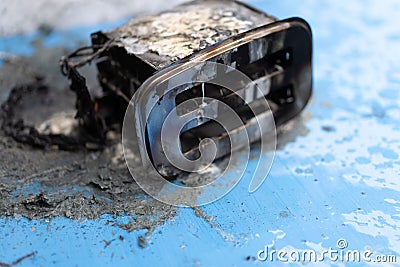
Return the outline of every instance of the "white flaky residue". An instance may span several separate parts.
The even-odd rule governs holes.
[[[161,56],[168,56],[174,61],[184,58],[199,50],[235,35],[249,30],[260,25],[272,22],[273,18],[246,9],[245,14],[239,14],[237,3],[227,4],[225,1],[223,6],[220,2],[212,2],[205,5],[194,4],[180,7],[175,11],[166,12],[156,16],[149,16],[133,19],[127,24],[109,33],[120,45],[126,49],[128,53],[139,55],[149,52]],[[245,16],[248,13],[253,16]]]

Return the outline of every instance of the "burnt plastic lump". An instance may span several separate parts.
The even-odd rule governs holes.
[[[257,31],[269,33],[264,36],[208,59],[210,61],[233,66],[254,80],[267,76],[271,77],[265,97],[271,105],[277,125],[284,123],[299,113],[307,103],[311,95],[312,80],[311,61],[312,54],[311,31],[307,23],[301,19],[289,19],[281,21],[272,16],[240,2],[221,0],[207,0],[186,3],[156,15],[136,18],[118,28],[105,32],[96,32],[91,35],[92,45],[78,49],[72,53],[63,57],[60,62],[62,73],[70,79],[70,89],[76,94],[76,117],[79,122],[81,137],[69,140],[65,139],[66,143],[71,142],[71,146],[62,142],[59,148],[87,147],[86,143],[96,143],[99,149],[106,144],[109,131],[121,131],[121,126],[129,100],[145,81],[159,71],[175,64],[196,60],[196,56],[208,53],[220,45],[251,36]],[[91,96],[85,79],[79,72],[79,68],[92,62],[96,64],[98,72],[97,76],[102,92],[100,96]],[[190,132],[182,134],[182,146],[186,151],[197,144],[192,141],[194,134],[203,132],[194,129]],[[179,95],[175,99],[176,105],[201,93],[201,88],[195,87]],[[214,94],[214,88],[207,88],[206,95],[210,97],[223,97]],[[57,141],[39,136],[42,143],[51,142],[57,145]],[[244,106],[239,115],[245,119],[249,116]],[[238,105],[237,101],[228,101],[227,105]],[[29,129],[35,136],[35,129]]]

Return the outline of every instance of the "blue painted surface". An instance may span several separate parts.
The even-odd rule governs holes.
[[[400,30],[400,3],[394,0],[376,1],[295,1],[280,1],[256,2],[256,6],[281,18],[297,15],[303,17],[310,22],[314,33],[314,97],[306,111],[313,117],[305,123],[310,133],[300,137],[277,152],[275,161],[266,183],[254,194],[247,193],[249,180],[247,175],[234,190],[221,200],[202,208],[207,215],[213,217],[214,228],[204,219],[196,216],[192,209],[179,209],[177,216],[156,229],[150,236],[150,243],[144,250],[138,246],[137,237],[146,231],[129,233],[117,227],[106,224],[107,215],[98,220],[75,221],[63,218],[55,218],[50,224],[27,220],[23,218],[0,220],[0,260],[10,262],[27,253],[37,251],[38,255],[23,262],[19,266],[35,266],[56,264],[60,266],[113,265],[153,266],[162,264],[166,266],[236,266],[271,265],[270,261],[265,262],[246,260],[246,256],[255,257],[258,251],[268,245],[278,249],[313,249],[317,251],[330,248],[337,249],[337,239],[346,238],[350,250],[370,248],[376,254],[397,255],[400,262],[400,74]],[[30,53],[29,48],[22,44],[10,52],[17,53]],[[29,37],[11,37],[7,42],[15,40],[29,41]],[[115,239],[107,248],[103,241]],[[56,44],[64,39],[56,39],[49,44]],[[345,263],[332,263],[327,260],[326,264],[340,265]],[[8,49],[1,40],[1,49]],[[124,241],[119,240],[119,235],[125,237]]]
[[[66,48],[72,51],[81,45],[88,44],[90,41],[90,34],[101,29],[104,31],[109,30],[126,23],[128,19],[112,23],[105,23],[94,26],[89,26],[56,31],[51,31],[47,33],[43,31],[39,31],[34,33],[23,35],[19,35],[0,38],[0,51],[8,53],[12,55],[19,55],[30,56],[35,52],[34,42],[39,39],[44,39],[43,47],[48,47],[57,46],[61,44]],[[0,58],[0,67],[3,61]]]

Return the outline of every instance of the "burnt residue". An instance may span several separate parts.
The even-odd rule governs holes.
[[[81,129],[85,136],[90,138],[89,142],[101,145],[108,141],[107,135],[109,131],[119,130],[129,101],[141,84],[156,72],[205,48],[236,35],[276,21],[274,17],[248,7],[244,4],[233,1],[193,1],[156,15],[133,18],[129,23],[108,32],[96,32],[91,35],[92,45],[82,47],[62,57],[60,64],[62,73],[71,81],[70,89],[76,94],[76,115]],[[94,96],[90,93],[86,84],[85,76],[80,74],[80,68],[92,62],[98,67],[98,79],[102,89],[102,95]],[[252,50],[259,50],[255,46]]]
[[[36,95],[38,97],[46,97],[49,88],[41,83],[41,79],[37,77],[37,81],[32,83],[14,87],[11,91],[7,100],[1,106],[1,128],[7,136],[11,137],[17,141],[22,143],[29,144],[32,146],[40,148],[45,148],[51,146],[56,146],[61,149],[68,150],[76,150],[85,146],[85,139],[78,135],[74,137],[61,134],[48,134],[40,133],[40,131],[32,125],[26,124],[26,122],[16,114],[21,112],[21,102],[26,98],[30,100],[28,104],[32,104],[32,95]]]
[[[25,126],[29,125],[28,136],[35,130],[40,135],[58,134],[60,129],[42,127],[48,121],[57,119],[67,125],[60,124],[58,128],[70,128],[71,135],[77,134],[74,117],[74,94],[70,92],[67,81],[59,72],[57,65],[58,59],[67,51],[60,47],[44,49],[39,40],[35,42],[36,52],[32,57],[20,57],[4,62],[0,69],[0,90],[2,109],[0,119],[0,125],[4,126],[0,133],[0,216],[25,217],[32,219],[54,218],[58,216],[76,219],[94,219],[106,214],[131,217],[130,223],[122,225],[116,222],[107,222],[130,231],[141,229],[151,229],[175,215],[176,211],[173,207],[166,205],[147,197],[134,181],[126,167],[120,142],[120,135],[116,132],[110,132],[108,138],[113,141],[101,150],[75,149],[71,151],[60,150],[59,145],[52,142],[45,142],[46,145],[33,147],[16,141],[16,136],[11,136],[9,131],[14,130],[17,123],[23,121]],[[91,92],[96,92],[97,81],[93,72],[83,69]],[[33,144],[40,144],[40,138],[33,140]],[[15,105],[4,106],[11,103],[9,99],[14,99]],[[23,131],[15,133],[22,136]]]

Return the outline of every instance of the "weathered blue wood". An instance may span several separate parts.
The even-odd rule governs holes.
[[[397,255],[400,263],[400,52],[400,4],[397,0],[373,1],[284,1],[256,2],[256,6],[281,18],[298,15],[309,21],[313,28],[315,45],[314,52],[315,79],[313,100],[305,111],[307,119],[305,125],[309,132],[278,150],[271,172],[266,182],[256,193],[250,195],[247,191],[249,181],[245,177],[233,191],[221,200],[202,208],[207,216],[213,216],[214,227],[206,220],[197,216],[192,209],[180,209],[177,216],[156,229],[149,239],[149,245],[143,249],[138,246],[137,237],[147,231],[128,233],[120,228],[105,224],[107,216],[100,220],[75,221],[57,217],[50,224],[19,219],[0,220],[0,261],[10,262],[27,253],[37,251],[38,255],[23,262],[19,266],[45,266],[54,264],[60,266],[95,266],[108,265],[153,266],[159,265],[170,266],[222,266],[267,265],[272,263],[251,260],[263,246],[270,245],[277,249],[313,249],[317,251],[330,248],[337,249],[337,241],[342,238],[346,239],[350,250],[370,248],[376,254]],[[22,43],[11,51],[21,53],[30,50]],[[14,44],[26,37],[14,37],[10,42]],[[107,248],[103,241],[115,239]],[[87,36],[87,32],[77,31],[78,35]],[[119,239],[119,235],[124,236],[124,242]],[[60,42],[56,39],[52,44]]]

